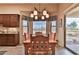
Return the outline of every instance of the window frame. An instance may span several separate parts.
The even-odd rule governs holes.
[[[27,33],[28,33],[29,28],[28,30],[29,27],[28,26],[28,20],[23,19],[22,22],[22,32],[24,36],[24,30],[23,32],[24,28],[27,28],[26,34]],[[27,26],[23,26],[23,20],[27,21]]]
[[[53,33],[52,28],[55,27],[55,34],[57,31],[57,20],[52,20],[51,23],[51,33],[52,31]],[[52,22],[55,21],[56,23],[56,25],[54,26],[52,26]]]

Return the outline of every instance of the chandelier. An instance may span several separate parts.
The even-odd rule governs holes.
[[[50,17],[48,11],[45,9],[44,8],[41,12],[40,9],[40,4],[39,6],[39,12],[38,9],[37,10],[34,6],[34,11],[31,11],[30,16],[31,18],[36,20],[40,19],[45,20],[43,19],[48,19]]]

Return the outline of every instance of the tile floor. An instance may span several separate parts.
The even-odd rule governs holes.
[[[24,55],[24,49],[23,45],[20,45],[16,46],[0,46],[0,51],[8,51],[3,55]],[[64,48],[60,47],[56,47],[55,55],[75,55],[71,53],[71,52]]]
[[[56,47],[55,55],[74,55],[74,54],[70,52],[70,51],[65,48],[61,47]]]
[[[74,44],[70,45],[67,45],[67,49],[68,48],[75,52],[79,55],[79,45],[75,45]]]

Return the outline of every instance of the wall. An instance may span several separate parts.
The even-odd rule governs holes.
[[[58,32],[57,30],[58,34],[57,36],[59,36],[57,38],[59,42],[58,44],[63,47],[64,47],[64,14],[65,16],[64,12],[67,11],[68,8],[70,8],[69,11],[71,8],[69,7],[72,7],[72,5],[75,6],[72,4],[68,4],[64,3],[66,4],[60,4],[59,7],[58,19],[58,23],[62,18],[62,27],[58,27]]]
[[[27,12],[33,11],[35,6],[39,10],[39,8],[40,8],[40,11],[42,11],[45,7],[46,9],[51,12],[57,12],[57,4],[41,4],[39,5],[39,4],[0,4],[0,14],[11,14],[12,13],[12,14],[20,14],[21,11],[27,11]],[[40,6],[40,7],[39,7]]]

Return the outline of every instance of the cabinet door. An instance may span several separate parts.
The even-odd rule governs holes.
[[[8,40],[7,38],[7,45],[14,45],[15,38],[14,35],[11,34],[7,36]]]
[[[16,45],[19,44],[19,34],[15,34],[15,43]]]
[[[5,27],[9,27],[11,25],[9,24],[10,16],[8,15],[3,15],[3,26]]]
[[[19,25],[19,16],[17,15],[11,15],[10,18],[10,26],[13,27],[18,27]]]
[[[3,24],[3,15],[0,15],[0,24]]]
[[[0,45],[2,45],[2,42],[3,38],[2,37],[4,36],[0,35]]]
[[[7,36],[9,38],[7,40],[9,41],[7,42],[9,46],[10,45],[15,45],[19,44],[19,41],[18,34],[11,34]]]
[[[0,45],[7,45],[7,36],[2,34],[0,36]]]

